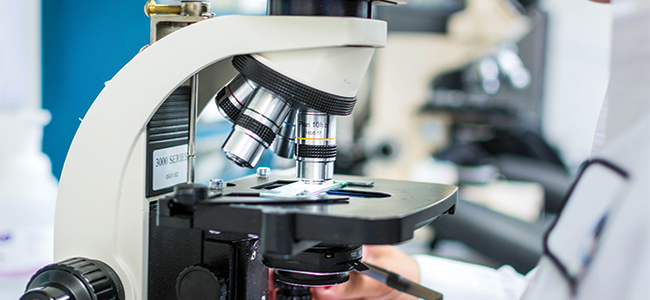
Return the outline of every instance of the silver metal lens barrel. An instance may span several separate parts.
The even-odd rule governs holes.
[[[292,109],[291,111],[282,125],[282,126],[270,148],[274,153],[281,157],[293,159],[294,157],[295,147],[296,127],[297,113],[298,113],[297,109]]]
[[[296,138],[296,157],[297,177],[307,183],[320,183],[332,179],[334,171],[334,162],[336,158],[336,116],[309,109],[302,109],[298,112]]]
[[[250,98],[249,103],[237,118],[230,134],[222,147],[223,151],[228,158],[240,166],[250,168],[255,167],[265,149],[267,149],[273,142],[277,133],[280,129],[283,120],[285,120],[290,110],[290,105],[286,102],[265,88],[259,87]]]
[[[257,84],[250,80],[246,79],[243,75],[239,74],[218,92],[215,101],[220,112],[228,121],[234,123],[242,110],[246,107],[250,99],[251,94],[256,90]]]

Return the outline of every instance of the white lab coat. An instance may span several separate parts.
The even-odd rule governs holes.
[[[619,179],[605,168],[592,172],[588,169],[572,194],[556,226],[550,234],[549,244],[553,254],[569,269],[579,270],[573,274],[583,273],[576,289],[572,294],[569,282],[547,254],[543,256],[535,269],[525,276],[520,275],[508,266],[495,270],[490,268],[426,256],[415,256],[421,271],[421,283],[444,294],[445,300],[518,299],[535,300],[590,299],[615,299],[650,300],[650,0],[613,0],[614,25],[612,45],[612,71],[606,99],[604,103],[595,138],[592,159],[603,159],[617,166],[629,174],[627,180]],[[589,247],[594,240],[593,229],[604,214],[608,216],[596,247]],[[584,268],[585,253],[590,253],[591,262]]]

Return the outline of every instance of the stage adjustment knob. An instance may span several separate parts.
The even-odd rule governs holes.
[[[82,258],[72,258],[61,262],[56,263],[46,266],[38,271],[33,275],[28,284],[25,293],[19,300],[66,300],[70,299],[81,300],[125,300],[123,287],[116,273],[107,265],[101,261]]]

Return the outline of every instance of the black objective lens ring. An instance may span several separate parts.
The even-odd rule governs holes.
[[[232,120],[237,120],[241,112],[241,111],[234,106],[227,98],[225,100],[223,97],[225,93],[225,89],[228,87],[223,87],[225,88],[221,89],[216,97],[216,99],[224,99],[223,101],[219,102],[217,102],[217,106],[222,109],[223,112]]]
[[[337,151],[337,145],[314,145],[296,144],[296,156],[306,158],[329,158],[336,157]]]
[[[249,55],[238,55],[233,58],[232,63],[235,68],[244,76],[271,91],[284,100],[289,102],[292,106],[301,105],[329,114],[346,116],[351,114],[357,99],[356,97],[343,97],[318,90],[301,83],[281,74],[259,62]]]
[[[240,113],[236,120],[235,124],[240,126],[251,131],[259,137],[266,143],[267,143],[267,147],[272,144],[274,140],[276,135],[272,129],[256,120],[245,114]]]

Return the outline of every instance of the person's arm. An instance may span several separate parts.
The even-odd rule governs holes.
[[[364,246],[364,260],[399,274],[413,281],[444,294],[444,300],[518,300],[524,290],[525,278],[510,267],[506,266],[496,270],[491,268],[430,256],[422,255],[411,257],[392,246]],[[312,289],[313,298],[319,300],[349,299],[398,300],[415,300],[415,297],[399,292],[374,279],[367,276],[352,272],[349,282],[336,286]]]
[[[420,271],[420,284],[438,291],[443,294],[445,300],[515,300],[520,298],[524,290],[525,284],[525,277],[518,273],[511,266],[504,266],[498,269],[431,256],[423,255],[413,256],[418,264]]]

